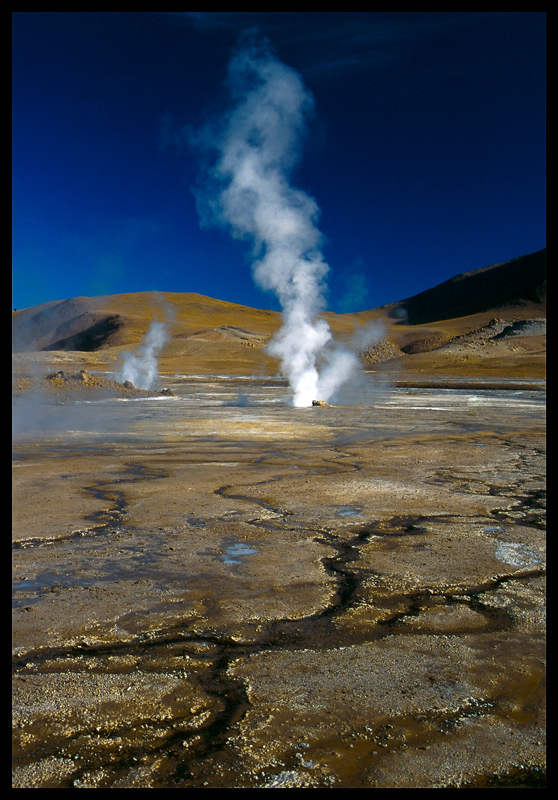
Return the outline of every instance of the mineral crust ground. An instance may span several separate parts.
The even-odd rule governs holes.
[[[169,396],[131,397],[16,397],[14,402],[13,487],[13,788],[543,788],[545,783],[545,383],[513,386],[395,386],[369,380],[356,404],[294,409],[282,381],[178,376],[166,380]]]

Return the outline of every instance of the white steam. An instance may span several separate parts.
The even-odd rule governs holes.
[[[327,321],[319,317],[325,306],[325,281],[329,268],[321,253],[322,235],[316,226],[319,210],[315,200],[290,184],[290,175],[299,158],[307,117],[313,106],[313,100],[298,74],[275,57],[260,43],[251,41],[234,56],[229,67],[228,85],[235,105],[214,127],[205,129],[198,141],[214,150],[217,156],[207,175],[207,184],[197,198],[202,221],[226,227],[235,238],[247,239],[253,243],[253,276],[260,288],[274,292],[281,303],[283,326],[270,344],[269,353],[278,358],[291,387],[294,406],[310,406],[315,399],[328,400],[359,366],[358,356],[335,345]]]
[[[130,381],[136,388],[148,390],[156,389],[158,377],[158,356],[170,338],[169,332],[166,324],[158,321],[153,321],[138,347],[135,353],[123,352],[123,363],[117,376],[121,382]]]

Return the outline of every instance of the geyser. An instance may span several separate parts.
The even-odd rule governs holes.
[[[198,210],[202,223],[219,225],[229,230],[233,237],[250,241],[253,247],[252,275],[261,288],[275,293],[282,306],[282,327],[269,346],[269,353],[278,358],[291,387],[294,406],[310,406],[315,399],[329,400],[360,364],[357,356],[335,344],[327,321],[319,316],[325,308],[325,281],[329,268],[321,253],[323,237],[316,225],[319,214],[317,203],[289,181],[299,158],[308,116],[313,107],[313,100],[297,72],[279,61],[262,41],[252,33],[245,37],[229,65],[228,86],[233,103],[230,110],[196,136],[196,142],[208,148],[216,156],[207,171],[202,191],[196,191]]]
[[[151,390],[156,388],[158,376],[158,358],[159,354],[169,339],[169,332],[166,324],[155,320],[151,324],[148,330],[139,345],[135,353],[123,352],[123,363],[118,374],[118,378],[121,382],[131,381],[136,388]]]

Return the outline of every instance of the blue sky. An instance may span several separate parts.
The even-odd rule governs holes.
[[[545,247],[545,12],[13,12],[13,308],[24,308],[50,300],[138,291],[194,292],[261,308],[280,308],[274,295],[257,287],[252,277],[249,248],[222,229],[201,227],[193,190],[200,179],[201,156],[186,134],[199,128],[228,101],[224,84],[231,55],[243,31],[256,27],[281,61],[296,71],[315,100],[300,163],[290,179],[318,203],[324,260],[329,264],[328,305],[334,311],[358,311],[403,299],[463,272],[524,255]]]

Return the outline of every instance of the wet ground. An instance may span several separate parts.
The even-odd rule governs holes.
[[[281,381],[177,378],[167,381],[175,397],[38,404],[16,401],[14,409],[13,488],[14,788],[543,788],[545,772],[545,398],[544,385],[433,388],[384,386],[370,376],[356,406],[292,409]]]

